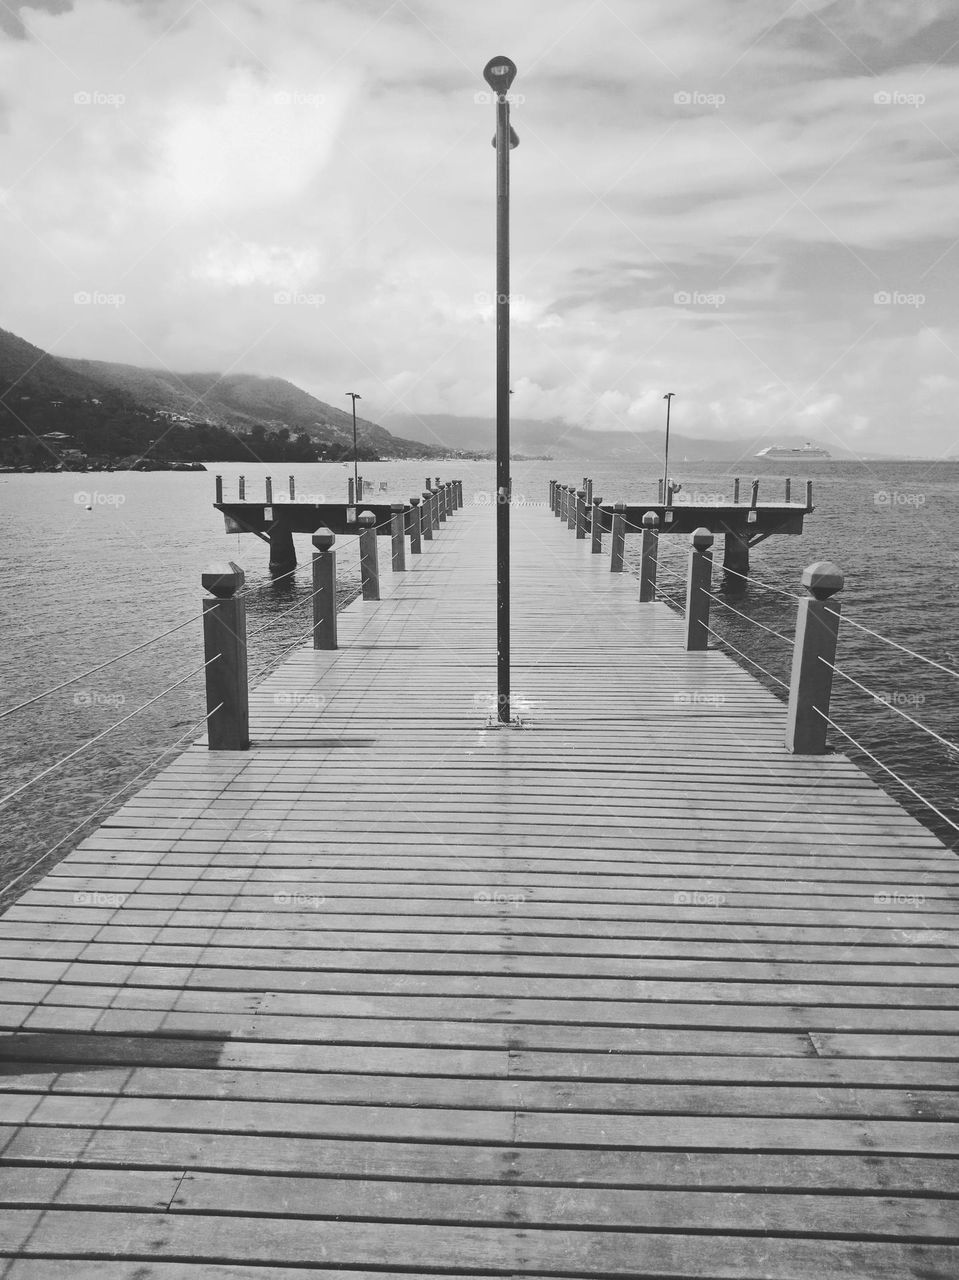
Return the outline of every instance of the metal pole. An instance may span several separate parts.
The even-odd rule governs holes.
[[[664,472],[663,479],[663,494],[666,494],[668,483],[668,464],[669,442],[670,421],[671,399],[675,393],[670,392],[665,394],[663,398],[667,401],[666,433],[665,440]]]
[[[363,500],[359,485],[357,451],[356,399],[363,397],[358,393],[350,392],[346,394],[352,399],[352,419],[353,435],[354,457],[354,489],[357,503]]]
[[[519,142],[510,126],[510,108],[508,92],[516,73],[515,64],[505,56],[491,59],[484,70],[484,77],[496,95],[496,131],[494,141],[496,152],[496,511],[497,557],[497,719],[500,724],[510,724],[510,449],[509,384],[510,380],[509,305],[510,280],[509,259],[509,150]]]

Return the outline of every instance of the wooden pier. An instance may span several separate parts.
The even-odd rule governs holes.
[[[4,966],[0,1276],[7,1280],[392,1280],[409,1276],[952,1280],[959,1274],[956,858],[842,755],[798,756],[784,750],[785,707],[721,652],[683,649],[684,622],[663,603],[638,603],[637,583],[566,532],[546,504],[513,509],[513,707],[524,727],[495,729],[494,512],[465,506],[402,572],[383,574],[380,600],[358,600],[339,616],[339,650],[299,649],[251,694],[251,749],[234,753],[193,745],[13,906],[0,921]]]

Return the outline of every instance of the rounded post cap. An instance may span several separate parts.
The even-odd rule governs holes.
[[[227,599],[232,597],[235,593],[245,582],[245,574],[241,567],[233,561],[213,563],[201,575],[201,583],[204,589],[219,599]]]
[[[698,550],[704,550],[710,548],[714,543],[714,536],[709,530],[704,527],[699,527],[691,534],[691,545]]]
[[[587,497],[587,493],[585,489],[580,489],[576,491],[578,497],[583,498]]]
[[[598,506],[603,503],[603,498],[601,497],[594,496],[592,501],[594,506]]]
[[[335,544],[335,536],[329,528],[325,526],[321,526],[314,533],[312,537],[312,544],[317,551],[327,551]]]
[[[374,513],[368,510],[360,513],[357,518],[358,523],[368,526],[374,525],[376,521],[376,517]]]
[[[406,504],[401,502],[399,503],[393,503],[390,508],[392,512],[396,512],[398,513],[406,511]]]
[[[625,502],[617,502],[613,504],[613,510],[618,513],[619,512],[623,512],[626,510],[626,506]]]
[[[415,507],[419,505],[421,501],[421,497],[414,496],[409,499],[411,505]]]
[[[648,510],[642,517],[642,523],[645,527],[649,528],[658,526],[659,522],[659,517],[657,513]]]
[[[816,599],[826,599],[842,589],[844,585],[844,574],[833,562],[825,561],[820,561],[807,566],[802,573],[801,582]]]

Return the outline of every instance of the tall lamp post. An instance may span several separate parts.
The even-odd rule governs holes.
[[[509,244],[509,152],[520,142],[510,124],[510,106],[508,92],[517,72],[515,64],[504,55],[492,58],[483,70],[484,78],[494,93],[496,113],[496,130],[493,142],[496,152],[496,497],[497,571],[497,721],[507,726],[511,721],[510,700],[510,389],[509,297],[510,283]]]
[[[358,393],[350,392],[344,394],[352,398],[352,418],[353,434],[354,456],[354,495],[356,502],[360,501],[358,482],[357,441],[356,408],[356,400],[363,397]]]
[[[668,465],[669,443],[670,419],[671,400],[675,393],[670,392],[663,396],[667,403],[665,446],[663,486],[663,490],[662,499],[664,503],[668,500]]]

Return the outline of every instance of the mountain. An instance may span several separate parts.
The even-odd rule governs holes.
[[[14,334],[0,329],[0,439],[26,441],[49,437],[41,452],[55,462],[57,447],[50,432],[72,437],[90,455],[114,455],[121,446],[123,453],[157,453],[162,436],[167,453],[175,440],[179,454],[192,456],[207,447],[217,450],[208,460],[229,460],[239,440],[252,441],[256,448],[241,450],[242,457],[262,453],[264,432],[274,453],[304,434],[310,440],[299,443],[297,457],[324,455],[333,459],[353,455],[352,411],[331,406],[284,379],[250,374],[180,373],[108,362],[54,356]],[[356,426],[361,458],[443,457],[445,449],[394,435],[379,424],[358,416]]]
[[[237,430],[249,430],[258,425],[269,429],[285,426],[294,432],[304,432],[320,445],[334,444],[352,449],[352,411],[331,406],[284,379],[249,374],[181,373],[107,362],[65,358],[60,362],[76,373],[135,398],[137,402],[157,412],[170,413]],[[437,456],[442,452],[415,440],[396,437],[383,427],[357,415],[357,441],[380,454],[396,457]]]
[[[546,420],[515,418],[511,422],[511,453],[530,455],[548,455],[557,459],[620,458],[633,464],[660,465],[663,457],[664,430],[592,431],[556,419]],[[419,436],[444,445],[451,450],[490,452],[495,451],[495,421],[491,418],[444,415],[404,416],[389,418],[390,428],[404,433],[415,429]],[[685,457],[692,461],[745,461],[753,458],[762,448],[773,443],[789,447],[802,447],[809,438],[779,434],[758,433],[730,439],[701,438],[674,432],[670,433],[670,457],[679,464]],[[836,460],[853,460],[860,456],[833,443],[811,440],[813,444],[823,448]]]

